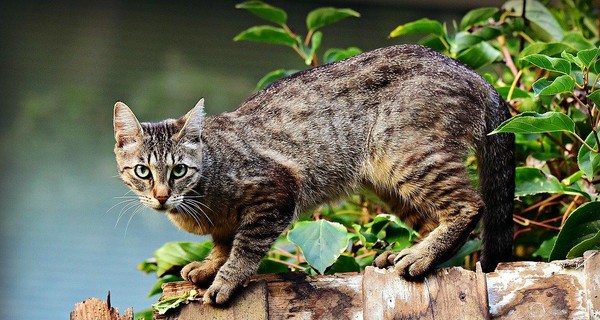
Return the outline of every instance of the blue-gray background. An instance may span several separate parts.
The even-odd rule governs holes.
[[[201,97],[205,97],[208,114],[232,110],[250,94],[261,75],[278,68],[300,69],[305,67],[291,49],[247,42],[233,42],[232,38],[241,30],[264,22],[248,13],[234,8],[237,1],[109,1],[87,2],[63,1],[3,1],[0,5],[0,198],[0,319],[66,319],[76,303],[90,297],[105,298],[110,289],[113,304],[122,310],[132,305],[138,311],[148,307],[155,300],[145,297],[155,279],[136,270],[136,265],[166,241],[199,240],[178,230],[162,215],[146,210],[132,218],[127,214],[116,224],[122,205],[111,208],[127,190],[117,178],[113,156],[112,107],[116,100],[124,100],[144,122],[183,115]],[[470,1],[297,1],[270,1],[290,13],[290,24],[300,33],[304,33],[304,17],[313,8],[329,5],[354,8],[363,15],[358,19],[350,19],[324,29],[323,48],[357,46],[364,50],[416,40],[412,38],[389,40],[386,35],[398,25],[424,17],[448,21],[459,18],[467,9]],[[476,5],[498,5],[498,1],[488,0]]]

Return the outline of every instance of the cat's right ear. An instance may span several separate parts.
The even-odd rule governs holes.
[[[142,138],[143,134],[142,128],[139,122],[129,107],[125,104],[119,101],[115,103],[113,117],[113,122],[115,139],[119,148],[127,144],[138,141]]]

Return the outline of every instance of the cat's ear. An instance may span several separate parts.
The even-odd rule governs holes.
[[[115,139],[119,148],[125,145],[142,139],[143,133],[141,125],[133,113],[127,105],[119,101],[114,105],[113,122]]]
[[[202,122],[205,116],[204,109],[204,97],[197,102],[197,104],[187,114],[178,120],[179,124],[183,124],[182,128],[178,134],[176,138],[178,140],[185,136],[190,137],[199,138],[202,130]]]

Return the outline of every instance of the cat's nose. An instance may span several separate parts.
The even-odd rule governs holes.
[[[160,204],[165,204],[169,197],[168,196],[164,196],[160,195],[162,196],[158,196],[154,197],[159,201]]]

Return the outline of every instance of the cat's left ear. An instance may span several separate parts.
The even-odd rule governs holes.
[[[179,123],[183,123],[183,127],[178,134],[176,139],[179,140],[184,136],[193,137],[199,138],[202,130],[202,122],[205,116],[204,109],[204,97],[197,102],[197,104],[187,114],[178,120]]]

